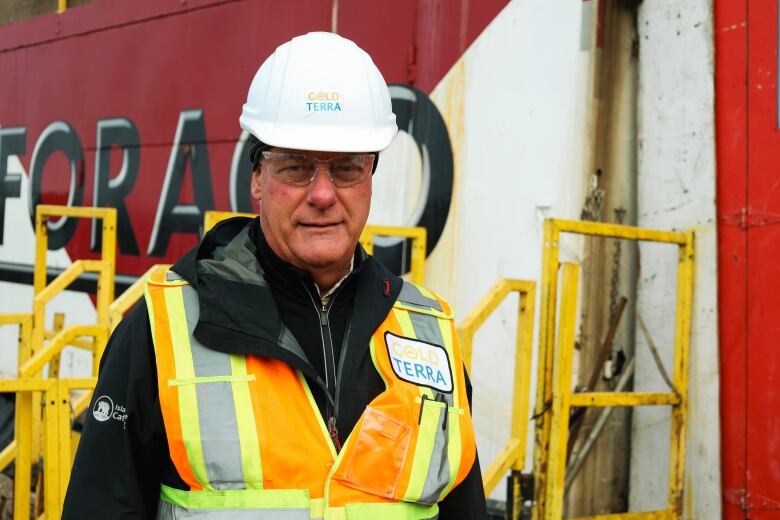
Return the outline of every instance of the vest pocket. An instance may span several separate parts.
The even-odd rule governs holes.
[[[368,405],[363,415],[361,426],[351,450],[334,477],[346,484],[379,496],[390,498],[394,498],[400,476],[407,456],[412,428],[406,423]]]

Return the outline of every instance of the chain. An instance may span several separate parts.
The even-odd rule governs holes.
[[[602,173],[600,169],[593,175],[591,175],[589,182],[589,189],[581,213],[581,220],[600,222],[601,220],[601,214],[605,198],[605,191],[599,187],[599,179]]]
[[[622,248],[622,240],[618,239],[613,239],[613,249],[612,270],[610,284],[610,321],[613,320],[617,309],[620,291],[620,268]],[[618,207],[614,209],[615,217],[616,224],[622,224],[626,214],[626,209]]]

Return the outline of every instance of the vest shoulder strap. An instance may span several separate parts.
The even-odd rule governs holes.
[[[431,291],[423,287],[408,281],[404,280],[401,291],[394,305],[394,307],[424,314],[429,314],[439,318],[452,319],[452,312],[450,307],[447,302]]]
[[[177,287],[190,284],[183,277],[174,271],[169,270],[167,271],[159,271],[154,273],[147,278],[147,286]]]

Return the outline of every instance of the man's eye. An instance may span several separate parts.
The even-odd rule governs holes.
[[[331,166],[331,171],[335,172],[344,173],[359,173],[363,169],[355,164],[350,162],[346,162],[344,163],[338,163]]]
[[[281,171],[292,173],[297,173],[305,171],[309,168],[304,164],[288,164],[284,166],[283,166]]]

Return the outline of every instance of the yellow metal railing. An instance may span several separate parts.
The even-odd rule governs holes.
[[[72,461],[70,392],[76,389],[92,389],[96,383],[96,378],[70,378],[66,379],[42,378],[22,378],[18,379],[0,379],[0,392],[15,392],[17,396],[31,396],[35,394],[42,394],[44,444],[43,449],[43,472],[45,476],[43,483],[44,509],[47,518],[55,519],[61,517],[61,509],[68,483]],[[14,502],[13,519],[30,519],[30,466],[22,463],[28,461],[22,456],[32,439],[27,438],[25,442],[20,442],[18,462],[15,469],[14,482]]]
[[[203,230],[204,234],[219,222],[234,217],[240,217],[240,216],[252,218],[256,217],[258,215],[251,213],[209,210],[204,213],[204,219]]]
[[[29,360],[32,354],[32,350],[30,345],[32,325],[32,314],[0,314],[0,325],[17,325],[19,329],[18,342],[18,367],[21,367],[25,362]],[[15,460],[17,450],[16,444],[13,440],[8,446],[0,452],[0,472],[4,469]],[[24,426],[20,422],[20,417],[17,413],[15,416],[15,431]]]
[[[412,244],[410,267],[410,277],[412,282],[422,285],[424,282],[426,249],[427,245],[427,230],[422,227],[411,227],[370,225],[365,226],[360,238],[360,242],[368,254],[373,254],[375,236],[394,236],[412,239]],[[203,225],[204,233],[212,228],[216,223],[229,218],[239,216],[254,217],[258,215],[248,213],[221,211],[210,210],[205,212]]]
[[[44,479],[46,487],[46,512],[52,518],[58,517],[70,466],[70,448],[65,452],[60,451],[60,434],[55,433],[64,427],[70,444],[70,403],[69,388],[94,388],[95,378],[57,380],[59,355],[65,346],[74,345],[90,349],[93,353],[93,375],[96,375],[99,360],[108,337],[108,310],[114,291],[116,228],[116,210],[112,208],[99,208],[38,205],[36,209],[35,233],[36,238],[33,311],[31,315],[0,315],[0,323],[20,323],[19,366],[17,379],[0,379],[0,390],[16,392],[15,439],[0,455],[0,469],[16,460],[14,483],[14,519],[29,519],[29,492],[31,485],[31,467],[40,460],[41,444],[41,416],[43,420]],[[48,246],[47,222],[53,217],[100,219],[102,223],[102,244],[100,260],[77,260],[47,285],[46,261]],[[63,317],[56,317],[54,331],[47,331],[45,325],[45,306],[84,272],[98,273],[96,307],[97,325],[62,327]],[[46,378],[42,377],[44,367],[51,363],[51,374]],[[80,339],[88,336],[92,341]]]
[[[96,297],[97,324],[107,329],[109,321],[109,306],[114,298],[114,290],[116,243],[116,208],[77,207],[38,205],[36,209],[36,245],[34,275],[34,289],[32,341],[33,351],[42,346],[46,335],[45,322],[45,306],[58,294],[64,290],[84,272],[94,272],[98,274]],[[102,223],[101,260],[77,260],[47,285],[46,257],[48,248],[47,223],[52,217],[69,218],[100,219]],[[97,374],[97,368],[107,337],[105,333],[100,338],[96,337],[92,347],[93,353],[93,374]]]
[[[693,231],[675,232],[651,230],[634,227],[599,223],[548,219],[545,223],[537,385],[534,472],[536,477],[533,519],[556,520],[562,518],[565,483],[569,414],[572,407],[597,407],[667,405],[672,407],[670,454],[667,509],[649,512],[617,514],[593,517],[601,519],[680,519],[682,514],[688,387],[688,364],[693,286],[694,237]],[[561,232],[629,240],[668,243],[678,247],[678,263],[675,328],[673,391],[668,393],[604,392],[573,393],[571,384],[576,322],[579,268],[576,264],[562,264],[561,310],[557,313],[559,261],[559,241]],[[555,333],[556,316],[558,320],[557,345]]]
[[[68,1],[66,0],[58,0],[58,4],[57,13],[60,14],[65,12],[67,8]]]
[[[109,307],[109,322],[110,330],[112,333],[122,319],[124,315],[143,295],[147,279],[157,272],[170,270],[171,264],[156,264],[151,267],[118,297],[114,301]]]
[[[508,471],[522,471],[524,466],[529,417],[530,380],[531,372],[535,295],[535,282],[515,279],[502,279],[497,282],[458,326],[458,333],[466,367],[471,373],[471,364],[474,335],[503,300],[512,292],[519,293],[512,401],[512,410],[510,436],[506,445],[496,458],[489,464],[483,476],[483,483],[486,496],[491,492]],[[519,493],[515,493],[515,505],[512,509],[513,520],[519,518],[521,507],[519,500]]]
[[[423,227],[408,227],[394,226],[372,225],[370,224],[365,226],[360,238],[360,242],[368,254],[373,254],[375,236],[394,236],[408,238],[412,240],[410,267],[410,278],[412,282],[420,285],[424,284],[425,268],[425,261],[427,242],[427,230]]]

